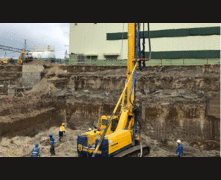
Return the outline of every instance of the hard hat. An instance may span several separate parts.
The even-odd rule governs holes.
[[[182,142],[180,140],[176,140],[178,141],[176,142],[180,144]]]
[[[89,132],[90,131],[93,129],[89,128]]]
[[[66,125],[64,124],[66,123],[62,123],[62,126]]]
[[[52,137],[52,133],[50,133],[49,136]]]
[[[35,147],[38,147],[40,145],[37,143],[36,142]]]

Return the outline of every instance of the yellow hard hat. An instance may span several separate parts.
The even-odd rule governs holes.
[[[64,124],[66,123],[62,123],[62,126],[66,125]]]

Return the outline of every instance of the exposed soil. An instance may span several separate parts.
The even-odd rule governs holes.
[[[39,143],[40,153],[41,153],[41,157],[77,157],[77,136],[82,133],[87,131],[90,126],[86,123],[78,130],[74,130],[67,127],[63,138],[61,142],[58,141],[59,137],[58,136],[59,127],[52,127],[49,129],[44,131],[40,131],[39,133],[32,137],[28,136],[16,136],[12,138],[3,137],[0,142],[0,157],[30,157],[32,147],[34,147],[35,143]],[[148,143],[151,149],[150,153],[147,157],[176,157],[175,153],[176,147],[176,142],[167,142],[167,144],[159,142],[150,138],[146,137],[142,135],[143,139]],[[220,152],[216,150],[200,150],[199,148],[190,146],[187,142],[181,142],[184,146],[184,153],[183,157],[220,157]],[[56,155],[50,156],[50,148],[48,134],[52,133],[56,140],[55,151]]]
[[[55,84],[50,83],[50,81],[47,81],[49,80],[45,78],[43,79],[30,90],[30,94],[49,94],[50,91],[51,94],[55,94],[57,92],[57,88],[53,85]]]
[[[39,145],[41,157],[51,157],[50,154],[50,149],[49,138],[48,136],[51,132],[56,140],[55,153],[57,154],[52,157],[77,157],[77,138],[78,134],[82,133],[84,131],[78,130],[73,130],[69,128],[66,128],[66,131],[63,138],[61,142],[59,142],[58,131],[59,133],[59,127],[52,127],[46,131],[42,131],[37,134],[33,137],[25,136],[16,136],[12,138],[9,138],[5,137],[1,139],[0,144],[0,156],[7,157],[30,157],[32,148],[33,147],[35,146],[35,143],[39,143]],[[28,148],[23,146],[28,145]],[[86,129],[85,127],[84,132]]]
[[[50,65],[52,66],[56,65],[53,63],[40,60],[34,60],[34,61],[26,63],[26,64],[31,65]]]
[[[78,134],[84,132],[95,123],[102,114],[111,114],[120,96],[125,84],[126,78],[126,68],[120,67],[116,69],[105,70],[106,66],[97,68],[89,65],[78,65],[79,69],[73,66],[60,65],[56,65],[52,63],[36,60],[27,64],[39,65],[43,65],[42,80],[29,91],[24,93],[22,97],[10,97],[7,95],[0,95],[0,156],[9,157],[30,156],[31,146],[32,148],[37,141],[40,145],[41,153],[41,157],[45,157],[49,156],[50,144],[41,138],[47,137],[49,133],[54,133],[57,142],[56,149],[56,157],[77,157],[76,139]],[[183,138],[182,142],[184,146],[184,157],[215,157],[220,156],[219,152],[220,143],[216,141],[220,130],[215,126],[219,125],[215,110],[218,103],[214,100],[220,99],[213,94],[220,91],[219,74],[218,66],[197,66],[195,67],[149,67],[143,72],[137,72],[136,99],[138,106],[142,109],[142,104],[145,104],[144,109],[145,113],[140,114],[142,129],[142,138],[151,146],[151,154],[147,157],[174,157],[176,146],[176,139],[182,135],[189,138]],[[11,83],[17,83],[21,84],[21,68],[19,65],[0,67],[0,81],[10,80]],[[67,127],[63,142],[58,142],[58,135],[59,125],[67,119]],[[163,127],[167,127],[167,138],[164,133]],[[29,144],[28,148],[22,146],[25,144]],[[67,114],[64,114],[63,110],[67,110]],[[209,110],[209,103],[212,104]],[[83,72],[87,70],[91,72]],[[144,119],[141,118],[145,115]]]

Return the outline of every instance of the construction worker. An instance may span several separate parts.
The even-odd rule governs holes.
[[[176,153],[177,157],[182,157],[183,155],[183,145],[182,145],[180,140],[177,140],[178,145],[176,149]]]
[[[56,142],[54,136],[53,138],[52,133],[49,134],[50,140],[50,146],[51,144],[50,153],[51,155],[55,155],[55,146]]]
[[[64,125],[65,125],[63,122],[61,127],[60,125],[59,136],[59,141],[61,141],[62,136],[63,138],[63,133],[65,133],[65,129]]]
[[[40,157],[40,151],[38,147],[40,145],[37,143],[36,142],[35,147],[32,148],[32,153],[31,157]]]

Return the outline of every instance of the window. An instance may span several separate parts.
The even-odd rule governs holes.
[[[86,58],[88,60],[98,60],[98,56],[94,55],[87,55]]]
[[[116,130],[118,123],[118,119],[113,119],[111,129],[111,131],[115,132],[114,131]]]
[[[110,61],[117,60],[118,60],[118,55],[105,55],[106,60]]]
[[[102,120],[102,125],[103,125],[107,126],[108,122],[108,120]]]

